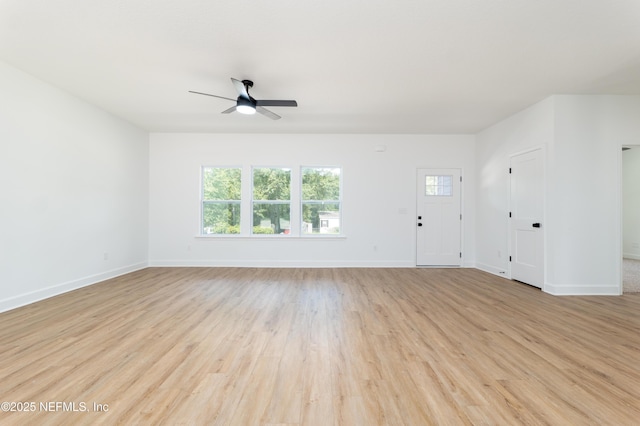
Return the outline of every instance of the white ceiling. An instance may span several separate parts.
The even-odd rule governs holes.
[[[640,95],[640,0],[186,0],[0,0],[0,59],[152,132],[379,133],[474,133],[550,95],[596,93]],[[275,122],[261,115],[219,114],[233,102],[187,93],[192,90],[236,98],[230,77],[255,81],[251,94],[258,99],[297,99],[299,108],[269,108],[284,118]]]

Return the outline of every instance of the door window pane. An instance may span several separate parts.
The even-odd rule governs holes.
[[[425,178],[425,195],[430,196],[452,196],[453,194],[452,190],[453,186],[453,175],[427,175]]]

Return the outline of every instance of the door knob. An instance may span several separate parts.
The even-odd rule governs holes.
[[[532,227],[536,228],[540,228],[541,226],[541,224],[539,223],[534,223],[533,222]]]

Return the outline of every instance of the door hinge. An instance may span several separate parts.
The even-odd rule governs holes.
[[[462,214],[460,214],[460,220],[462,220]]]
[[[462,253],[460,251],[459,255],[460,253],[460,258],[462,258]]]
[[[512,216],[512,212],[509,212],[509,218],[513,217]]]
[[[462,176],[460,176],[460,182],[462,182]]]
[[[509,257],[509,262],[513,261],[512,260],[512,258],[510,255]]]
[[[509,174],[513,173],[512,172],[512,168],[509,168]]]

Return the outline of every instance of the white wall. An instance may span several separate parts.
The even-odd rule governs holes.
[[[631,149],[622,152],[623,174],[623,257],[640,260],[640,146],[636,146]]]
[[[475,187],[474,136],[375,135],[258,135],[152,134],[150,138],[150,265],[303,266],[415,266],[416,196],[416,170],[420,167],[442,167],[461,168],[465,177],[463,198],[464,230],[463,242],[464,264],[470,266],[475,263],[474,220]],[[343,167],[343,228],[346,238],[321,240],[305,238],[196,238],[199,230],[199,178],[201,165],[268,166],[335,165]],[[375,152],[377,145],[386,145],[386,152]]]
[[[556,294],[620,294],[620,259],[622,254],[621,217],[621,145],[640,145],[640,97],[608,96],[553,96],[475,135],[272,135],[148,134],[135,127],[7,65],[0,62],[0,311],[5,310],[140,268],[147,265],[250,266],[388,266],[411,267],[415,265],[416,205],[416,168],[461,168],[463,173],[463,264],[499,274],[508,272],[508,163],[511,155],[539,146],[545,149],[545,291]],[[315,239],[223,238],[199,238],[199,175],[201,165],[269,166],[334,165],[343,167],[344,193],[344,238]],[[387,147],[385,152],[375,152],[379,144]]]
[[[476,157],[477,178],[476,241],[476,266],[480,269],[507,277],[509,270],[508,224],[509,200],[509,176],[508,172],[510,156],[529,149],[543,147],[546,155],[544,162],[548,164],[553,155],[554,127],[554,105],[553,98],[548,98],[477,134]],[[548,221],[545,221],[544,228],[548,234]],[[545,187],[545,194],[548,190],[548,183]]]
[[[0,310],[6,310],[143,267],[147,260],[148,202],[148,137],[147,133],[4,63],[0,63]]]
[[[547,196],[548,204],[547,214],[553,227],[547,234],[547,291],[556,294],[619,294],[620,236],[620,191],[618,161],[622,142],[614,135],[623,128],[614,128],[613,123],[616,114],[612,108],[618,103],[613,97],[595,96],[555,96],[555,163],[549,167],[554,173]],[[624,107],[618,113],[623,113]]]
[[[507,249],[507,219],[498,215],[507,204],[507,175],[500,177],[507,164],[507,156],[523,149],[544,144],[546,151],[545,214],[545,281],[543,290],[553,294],[620,294],[621,230],[620,151],[622,145],[637,143],[640,138],[640,97],[626,96],[583,96],[562,95],[549,98],[493,126],[477,135],[478,199],[477,224],[477,266],[497,274],[509,268],[505,260],[496,259],[496,252]]]

